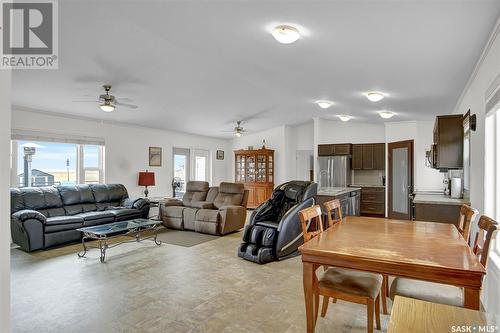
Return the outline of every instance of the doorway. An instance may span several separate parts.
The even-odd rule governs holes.
[[[296,150],[296,173],[295,180],[312,181],[313,179],[313,174],[314,154],[313,150]]]
[[[183,148],[173,148],[173,175],[172,186],[174,187],[173,192],[174,198],[183,196],[185,192],[185,187],[187,183],[190,179],[190,150]],[[176,186],[173,185],[176,184]]]
[[[388,176],[389,180],[388,185],[388,217],[394,219],[412,220],[412,205],[413,181],[414,141],[409,139],[406,141],[394,142],[388,144]]]

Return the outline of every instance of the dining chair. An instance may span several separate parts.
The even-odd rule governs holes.
[[[331,200],[324,203],[325,211],[327,215],[328,226],[331,227],[335,224],[342,221],[343,219],[342,210],[340,202],[338,199],[333,199],[335,200]]]
[[[315,302],[314,317],[314,323],[316,323],[319,309],[319,296],[322,296],[328,300],[323,302],[322,315],[326,314],[329,298],[338,299],[367,306],[367,329],[368,333],[373,333],[374,312],[377,330],[381,328],[380,319],[380,294],[383,280],[382,275],[366,272],[334,267],[330,267],[324,273],[320,279],[313,285]],[[299,215],[304,233],[304,242],[310,241],[314,237],[319,236],[323,230],[322,212],[319,204],[315,206],[299,211]],[[308,231],[308,222],[310,227],[314,221],[321,231]]]
[[[449,305],[463,307],[463,289],[459,287],[431,282],[402,278],[397,277],[391,285],[390,296],[393,301],[396,296],[400,296]],[[478,221],[478,231],[475,236],[472,250],[479,260],[482,265],[486,268],[490,247],[495,234],[498,229],[497,222],[483,214]]]
[[[469,243],[471,224],[473,223],[471,223],[476,212],[474,209],[469,206],[465,204],[464,203],[461,207],[459,217],[458,229],[468,244]]]

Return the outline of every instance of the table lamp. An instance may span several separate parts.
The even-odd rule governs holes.
[[[139,176],[138,183],[139,186],[145,186],[145,188],[144,192],[146,199],[148,196],[148,186],[154,186],[155,184],[155,176],[154,172],[150,172],[146,170],[145,172],[139,172]]]

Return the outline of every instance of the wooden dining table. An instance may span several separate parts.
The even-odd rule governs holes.
[[[412,221],[352,216],[346,216],[343,221],[332,226],[316,237],[303,244],[300,248],[303,265],[303,283],[307,322],[307,332],[314,332],[314,317],[318,307],[315,303],[314,291],[318,284],[316,269],[320,266],[331,266],[435,282],[462,287],[464,291],[464,308],[479,310],[480,304],[480,291],[485,270],[454,225],[443,223]]]

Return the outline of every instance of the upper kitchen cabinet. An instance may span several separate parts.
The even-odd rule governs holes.
[[[348,143],[344,144],[322,144],[318,145],[318,156],[331,156],[350,155],[351,153],[351,149],[352,145]]]
[[[434,144],[431,149],[432,167],[438,169],[458,169],[463,167],[463,117],[460,113],[459,115],[449,115],[436,117],[434,128]]]
[[[354,144],[352,147],[352,170],[385,170],[385,143],[377,143],[375,144]]]

